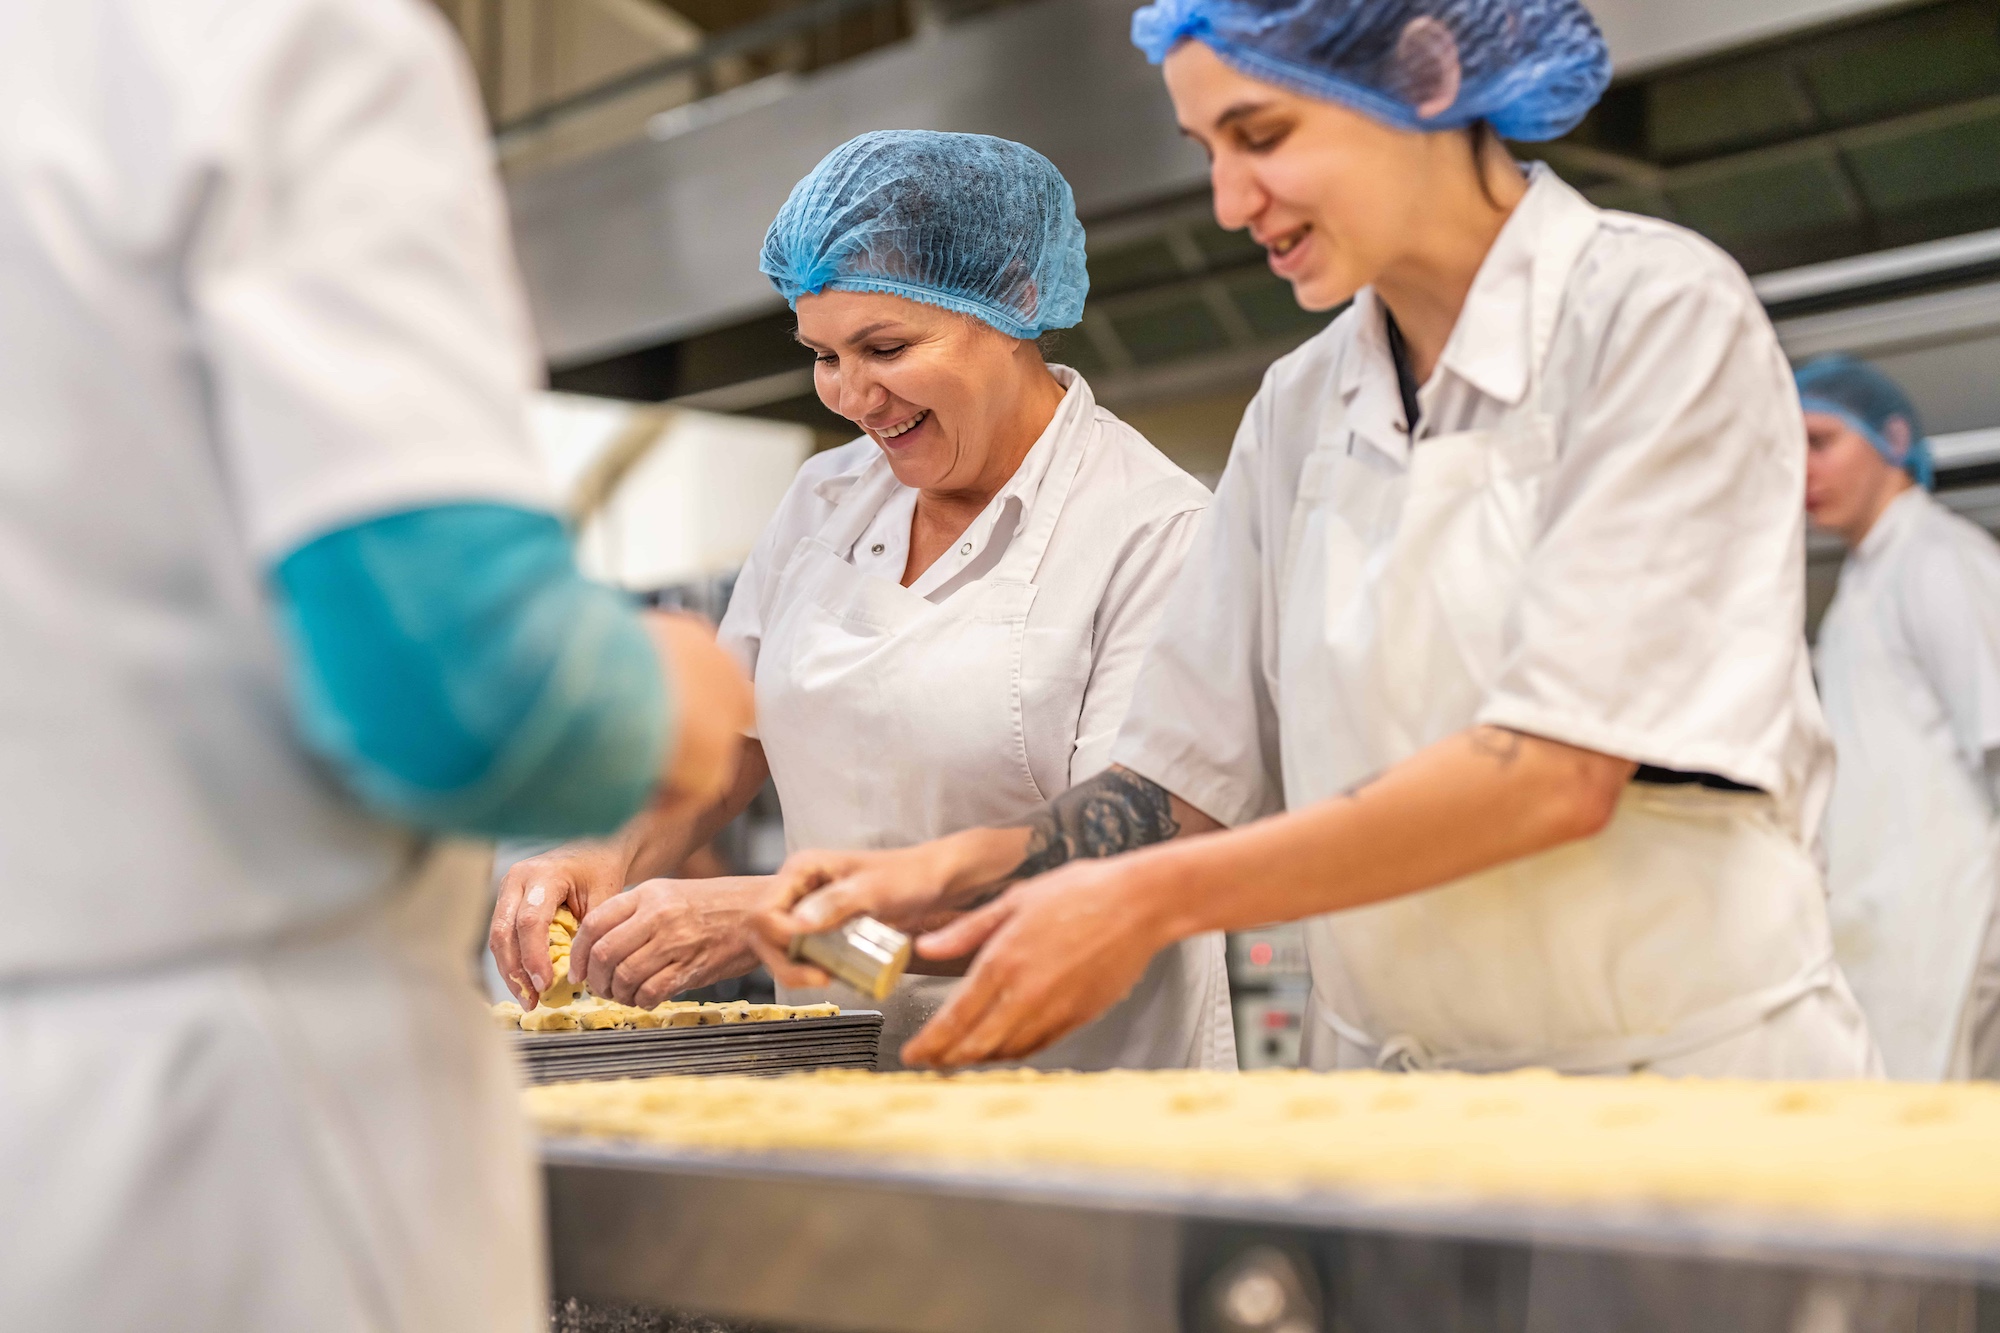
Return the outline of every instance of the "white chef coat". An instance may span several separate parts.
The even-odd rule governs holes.
[[[1323,333],[1273,367],[1246,415],[1202,537],[1185,566],[1113,756],[1231,826],[1335,794],[1447,736],[1479,724],[1500,725],[1680,772],[1716,774],[1765,794],[1635,785],[1604,835],[1435,890],[1309,922],[1321,1061],[1490,1068],[1542,1062],[1580,1071],[1640,1067],[1802,1074],[1862,1073],[1872,1053],[1829,953],[1822,891],[1808,854],[1830,782],[1830,752],[1802,641],[1802,429],[1786,361],[1741,270],[1701,238],[1658,221],[1599,211],[1541,167],[1484,263],[1420,404],[1421,428],[1410,442],[1380,301],[1369,289]],[[1765,1049],[1775,1025],[1801,1029]]]
[[[1990,773],[2000,752],[2000,544],[1920,490],[1911,488],[1891,503],[1843,566],[1838,592],[1822,626],[1815,659],[1840,762],[1825,832],[1835,939],[1841,958],[1894,1077],[1926,1080],[1971,1073],[1971,1047],[1979,1016],[1971,998],[1976,987],[1984,996],[2000,978],[1979,978],[1981,949],[2000,884],[2000,834]]]
[[[1104,766],[1142,654],[1208,497],[1202,487],[1096,402],[1081,375],[1053,366],[1066,393],[1053,419],[1015,473],[958,541],[908,589],[902,587],[915,492],[895,481],[879,448],[867,437],[807,461],[740,575],[719,635],[757,681],[759,720],[792,847],[900,847],[971,827],[1015,820]],[[1206,935],[1165,952],[1128,1000],[1039,1059],[1050,1067],[1235,1066],[1220,938]],[[884,1051],[890,1057],[957,983],[913,977],[886,1008]]]
[[[533,1182],[495,1040],[458,1012],[406,1018],[400,1007],[438,1004],[437,964],[383,965],[382,912],[455,889],[439,865],[479,876],[478,854],[447,856],[418,887],[422,842],[360,810],[296,740],[264,570],[310,537],[385,512],[465,499],[548,507],[548,488],[525,433],[535,358],[476,96],[453,36],[434,9],[405,0],[21,0],[0,7],[0,624],[0,896],[43,943],[0,957],[1,1173],[37,1244],[0,1246],[0,1309],[46,1327],[528,1328],[541,1311]],[[457,1272],[384,1258],[404,1243],[417,1255],[451,1233],[452,1253],[480,1266]],[[289,984],[272,968],[309,954],[347,985]],[[99,1018],[106,997],[121,997],[134,1022]],[[348,1116],[320,1093],[374,1108]]]

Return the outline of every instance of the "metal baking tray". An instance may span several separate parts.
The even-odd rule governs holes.
[[[580,1140],[544,1142],[555,1292],[561,1296],[861,1333],[1231,1333],[1261,1329],[1274,1333],[1803,1333],[1807,1330],[1985,1333],[2000,1325],[2000,1235],[1869,1226],[1802,1217],[1656,1207],[1558,1207],[1439,1197],[1397,1198],[1319,1191],[1289,1193],[1084,1171],[983,1169],[798,1154],[712,1154]],[[1271,1323],[1231,1322],[1234,1295],[1261,1280],[1264,1292],[1293,1288],[1299,1310]]]
[[[877,1011],[852,1011],[829,1017],[652,1029],[514,1033],[512,1043],[529,1083],[540,1083],[647,1077],[665,1074],[775,1074],[827,1068],[873,1069],[883,1020]]]

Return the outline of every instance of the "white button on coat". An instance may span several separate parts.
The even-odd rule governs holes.
[[[1825,832],[1834,938],[1892,1078],[2000,1077],[2000,1068],[1977,1068],[1973,1039],[2000,989],[2000,948],[1990,933],[2000,872],[2000,833],[1990,772],[2000,749],[2000,545],[1920,490],[1911,489],[1893,501],[1843,567],[1838,592],[1822,625],[1815,661],[1840,760]]]
[[[1209,497],[1202,487],[1096,403],[1081,376],[1055,366],[1066,395],[1044,435],[960,543],[909,588],[901,586],[915,492],[896,481],[878,447],[866,438],[808,461],[740,577],[720,634],[756,679],[759,731],[780,797],[790,847],[897,848],[974,826],[1017,820],[1075,782],[1103,769],[1167,592]],[[1032,1062],[1047,1068],[1234,1067],[1234,1048],[1220,938],[1209,934],[1163,951],[1125,1002]],[[887,1006],[885,1048],[892,1055],[957,983],[913,977]],[[887,554],[854,559],[869,533],[878,533]]]
[[[1309,1052],[1315,1064],[1691,1072],[1863,1074],[1874,1057],[1852,999],[1833,964],[1822,887],[1809,852],[1830,777],[1830,750],[1811,685],[1802,627],[1803,430],[1784,357],[1744,275],[1706,241],[1663,223],[1599,211],[1542,168],[1486,260],[1429,384],[1414,445],[1396,427],[1403,414],[1380,301],[1368,289],[1328,330],[1274,366],[1246,416],[1201,539],[1184,568],[1113,756],[1230,825],[1334,796],[1445,737],[1488,722],[1680,772],[1713,773],[1768,794],[1635,785],[1602,835],[1432,890],[1307,923],[1316,1012]]]

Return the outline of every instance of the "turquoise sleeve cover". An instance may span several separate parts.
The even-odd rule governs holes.
[[[315,539],[278,562],[274,572],[302,736],[364,803],[387,817],[425,829],[488,836],[574,837],[610,832],[640,808],[650,795],[673,737],[672,709],[649,636],[627,596],[582,577],[561,522],[549,515],[501,504],[451,504],[377,518]]]

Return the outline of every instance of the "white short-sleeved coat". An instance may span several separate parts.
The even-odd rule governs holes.
[[[952,549],[907,588],[902,586],[915,492],[897,483],[880,448],[867,438],[808,460],[739,578],[719,635],[757,682],[758,728],[778,791],[791,847],[879,848],[909,845],[978,825],[1015,821],[1106,765],[1140,663],[1208,496],[1204,488],[1096,402],[1081,375],[1055,366],[1066,393],[1053,419],[1010,479]],[[1204,935],[1163,952],[1127,1001],[1036,1059],[1049,1068],[1234,1066],[1233,1043],[1219,937]],[[890,1057],[950,992],[951,981],[913,977],[886,1008],[885,1053]]]
[[[1369,289],[1323,333],[1274,366],[1246,415],[1213,507],[1171,599],[1113,757],[1230,825],[1335,796],[1430,744],[1481,723],[1507,727],[1681,773],[1711,775],[1710,786],[1634,785],[1604,836],[1417,895],[1309,923],[1322,1060],[1492,1068],[1534,1063],[1584,1070],[1658,1066],[1760,1037],[1772,1014],[1798,1015],[1823,1001],[1839,1012],[1812,1035],[1749,1063],[1768,1070],[1859,1072],[1869,1052],[1831,959],[1821,887],[1807,850],[1826,800],[1832,758],[1802,639],[1803,428],[1786,361],[1743,273],[1709,242],[1663,222],[1599,211],[1542,168],[1483,264],[1409,432],[1379,298]],[[1715,790],[1715,777],[1756,791]]]

